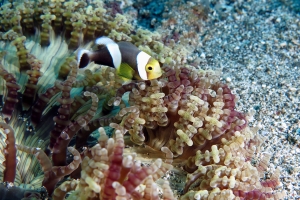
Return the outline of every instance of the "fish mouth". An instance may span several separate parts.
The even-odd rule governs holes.
[[[159,76],[157,78],[161,77],[163,73],[162,69],[160,69],[157,76]]]
[[[149,80],[156,79],[162,76],[163,71],[160,69],[154,72],[155,73],[148,74],[148,78]]]

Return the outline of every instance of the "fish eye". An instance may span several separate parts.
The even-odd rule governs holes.
[[[147,69],[151,71],[153,69],[152,66],[148,66],[148,68]]]

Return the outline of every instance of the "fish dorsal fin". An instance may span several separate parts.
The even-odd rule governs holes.
[[[144,80],[148,80],[146,69],[146,66],[148,62],[151,57],[151,56],[146,53],[142,51],[137,55],[137,66],[140,77]]]
[[[112,43],[115,43],[113,40],[107,37],[103,36],[104,37],[97,38],[95,42],[97,45],[105,45],[105,46]]]
[[[135,72],[135,70],[130,66],[126,63],[121,63],[120,67],[117,70],[117,74],[123,78],[130,80],[132,80],[134,76]]]
[[[114,42],[114,41],[107,37],[102,37],[97,39],[96,39],[95,43],[98,45],[105,45],[107,48],[112,58],[114,66],[117,70],[118,67],[120,67],[122,58],[120,50],[118,44]]]

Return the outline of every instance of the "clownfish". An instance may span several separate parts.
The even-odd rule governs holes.
[[[117,43],[107,37],[103,37],[96,39],[95,43],[98,45],[98,50],[92,52],[88,50],[84,49],[79,50],[77,57],[79,65],[79,68],[84,68],[91,62],[102,65],[113,67],[117,70],[117,74],[121,77],[128,80],[149,80],[158,78],[162,75],[162,71],[159,62],[155,59],[146,53],[140,50],[130,42],[119,42]]]

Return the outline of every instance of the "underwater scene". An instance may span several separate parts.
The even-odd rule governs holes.
[[[43,0],[1,0],[0,5],[0,145],[0,200],[40,200],[52,199],[91,200],[95,199],[108,200],[201,200],[295,200],[300,199],[300,91],[300,0]]]

